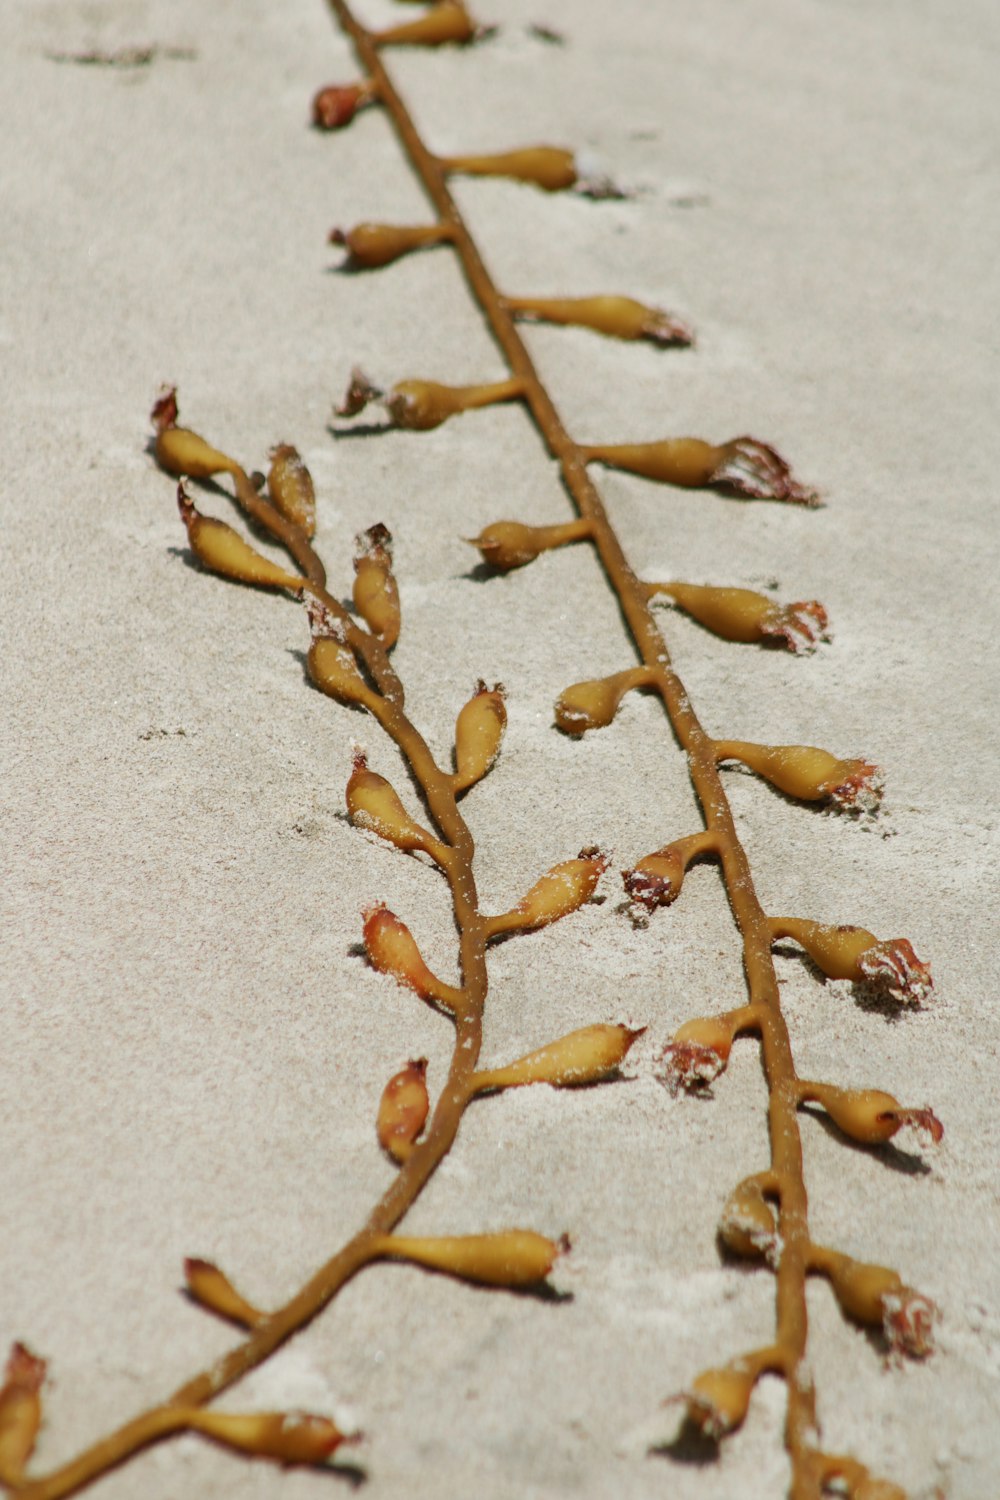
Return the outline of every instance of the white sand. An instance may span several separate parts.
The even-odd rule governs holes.
[[[444,759],[455,714],[478,676],[507,683],[511,726],[501,763],[467,801],[484,909],[503,910],[549,865],[597,841],[622,865],[698,825],[684,768],[652,700],[630,699],[612,729],[571,744],[550,726],[560,688],[633,661],[604,580],[581,547],[486,586],[471,580],[464,536],[496,518],[564,519],[568,505],[525,415],[512,408],[466,417],[430,434],[333,441],[326,422],[355,360],[383,378],[497,379],[504,370],[445,250],[366,278],[331,275],[330,225],[428,213],[385,120],[373,111],[336,139],[306,129],[312,90],[354,67],[321,1],[12,0],[0,14],[3,156],[2,339],[4,807],[0,1338],[21,1338],[51,1362],[40,1470],[169,1391],[232,1344],[233,1334],[178,1294],[183,1255],[216,1257],[254,1300],[280,1303],[357,1227],[392,1176],[372,1129],[382,1084],[408,1056],[428,1055],[432,1087],[444,1075],[448,1026],[353,955],[364,903],[383,898],[410,923],[432,965],[454,977],[454,937],[442,884],[428,867],[362,839],[341,817],[353,739],[408,797],[407,779],[376,727],[305,687],[301,614],[290,601],[234,588],[189,567],[171,485],[146,454],[146,413],[161,380],[178,381],[184,419],[253,467],[279,439],[298,444],[318,481],[322,546],[336,591],[348,592],[353,533],[379,519],[394,530],[406,628],[396,656],[414,719]],[[995,62],[1000,14],[988,1],[583,3],[481,2],[502,36],[471,52],[394,56],[391,64],[433,148],[452,152],[549,139],[595,149],[638,196],[598,205],[499,184],[461,184],[457,193],[501,285],[528,292],[626,291],[678,309],[698,326],[691,354],[621,346],[578,331],[532,330],[529,345],[580,441],[749,431],[777,443],[829,501],[815,513],[672,492],[617,475],[600,482],[631,559],[643,576],[737,583],[828,604],[835,642],[812,660],[726,645],[665,612],[670,645],[705,726],[716,735],[816,743],[878,760],[888,773],[889,811],[870,828],[794,807],[738,773],[726,778],[766,908],[908,935],[935,967],[937,999],[896,1023],[782,958],[783,989],[801,1074],[884,1089],[939,1112],[947,1133],[926,1174],[803,1123],[815,1238],[897,1269],[942,1306],[939,1352],[927,1364],[891,1370],[820,1285],[811,1290],[812,1356],[827,1447],[852,1452],[917,1495],[982,1500],[1000,1483],[996,930],[997,265]],[[767,1500],[784,1492],[783,1389],[768,1379],[716,1467],[677,1466],[644,1451],[677,1417],[658,1405],[702,1369],[773,1337],[772,1280],[720,1263],[713,1230],[727,1190],[766,1161],[765,1094],[753,1043],[740,1045],[711,1102],[675,1101],[652,1079],[650,1060],[684,1018],[742,1002],[738,949],[717,878],[707,868],[641,933],[620,914],[618,874],[605,876],[606,899],[546,933],[502,945],[493,959],[486,1057],[498,1063],[586,1022],[627,1018],[651,1027],[637,1080],[571,1096],[535,1088],[480,1104],[406,1225],[415,1233],[525,1226],[575,1236],[562,1305],[481,1292],[397,1266],[375,1269],[227,1404],[354,1408],[371,1500],[560,1496]],[[328,1478],[244,1464],[191,1437],[151,1452],[94,1489],[102,1500],[327,1496]],[[47,53],[146,44],[194,51],[129,71],[56,63]],[[536,19],[566,27],[562,49],[527,34]]]

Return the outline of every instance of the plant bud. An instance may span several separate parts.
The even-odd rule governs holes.
[[[466,44],[475,38],[477,29],[460,0],[436,0],[429,10],[417,20],[388,28],[374,34],[372,40],[379,45],[437,46],[451,43]]]
[[[635,1030],[623,1025],[605,1025],[597,1024],[575,1031],[503,1067],[477,1073],[472,1081],[476,1092],[545,1083],[555,1087],[572,1087],[594,1084],[614,1075],[633,1044],[646,1028]]]
[[[773,1207],[765,1198],[760,1180],[754,1176],[739,1183],[726,1200],[719,1223],[718,1232],[723,1243],[734,1254],[747,1258],[762,1258],[772,1265],[776,1263],[780,1241]]]
[[[241,1414],[196,1408],[188,1412],[179,1411],[185,1427],[200,1432],[225,1446],[249,1455],[268,1458],[289,1465],[322,1463],[345,1439],[345,1435],[330,1419],[298,1411]]]
[[[706,831],[679,839],[639,861],[635,867],[622,872],[623,883],[630,900],[643,906],[649,911],[672,903],[679,895],[688,865],[696,856],[716,852],[717,840],[713,833]]]
[[[764,594],[741,588],[705,586],[674,582],[648,586],[650,595],[667,594],[683,611],[724,640],[741,643],[751,643],[777,641],[793,652],[813,650],[820,639],[825,639],[828,619],[825,609],[816,601],[799,601],[782,607]]]
[[[491,1234],[433,1238],[421,1238],[386,1235],[378,1243],[378,1253],[386,1257],[403,1260],[483,1285],[516,1288],[536,1285],[547,1277],[559,1256],[568,1252],[570,1244],[567,1236],[554,1242],[532,1231],[515,1229]]]
[[[849,925],[829,926],[802,919],[780,918],[770,922],[773,939],[791,938],[800,944],[827,977],[857,983],[867,982],[878,985],[899,1001],[919,1004],[931,994],[933,987],[930,966],[918,959],[909,941],[904,938],[880,941],[865,929]]]
[[[715,741],[716,761],[736,759],[790,797],[808,801],[828,801],[841,810],[870,814],[876,811],[881,801],[884,785],[881,771],[875,764],[859,759],[842,760],[819,748],[807,746],[768,746],[742,741]]]
[[[629,297],[613,295],[602,295],[569,299],[561,298],[508,297],[504,299],[508,309],[518,317],[555,324],[586,327],[605,335],[625,340],[645,339],[664,347],[672,345],[688,346],[694,343],[694,333],[686,323],[671,313],[645,305]]]
[[[427,1058],[409,1061],[405,1068],[391,1078],[384,1089],[379,1106],[377,1120],[377,1131],[380,1144],[396,1163],[402,1164],[409,1158],[414,1144],[424,1128],[429,1110],[429,1099],[426,1084]]]
[[[176,426],[178,412],[176,388],[167,388],[158,398],[151,412],[151,419],[156,430],[154,453],[160,467],[172,475],[204,479],[221,472],[239,473],[243,472],[235,460],[211,446],[198,433]]]
[[[328,131],[342,128],[352,121],[357,111],[375,102],[377,95],[376,85],[372,79],[365,79],[355,83],[344,85],[329,85],[318,91],[312,102],[312,123],[316,128]]]
[[[440,981],[428,968],[408,927],[383,904],[379,903],[364,912],[363,943],[370,963],[376,970],[390,975],[400,984],[413,990],[423,999],[434,1002],[453,1014],[460,1008],[464,999],[463,992]]]
[[[42,1416],[41,1388],[46,1375],[46,1362],[32,1354],[23,1343],[15,1342],[11,1347],[5,1370],[5,1380],[0,1392],[0,1484],[15,1489],[22,1483],[25,1466],[33,1451]]]
[[[357,537],[354,561],[355,578],[353,589],[353,606],[388,651],[398,640],[401,620],[398,590],[392,570],[391,533],[379,522]]]
[[[346,248],[348,252],[347,266],[356,270],[380,268],[416,250],[451,240],[453,236],[452,227],[447,224],[424,226],[399,226],[368,222],[363,222],[346,231],[335,228],[329,233],[329,243]]]
[[[316,687],[338,701],[350,705],[360,705],[375,711],[379,703],[379,695],[368,686],[361,674],[354,653],[340,636],[344,627],[332,612],[316,598],[308,597],[307,609],[312,635],[307,661],[309,674]]]
[[[649,443],[587,446],[580,450],[585,461],[595,461],[640,475],[657,482],[692,488],[715,488],[739,498],[774,500],[813,506],[819,503],[815,492],[799,484],[793,477],[787,464],[774,449],[745,435],[719,446],[696,438],[667,439]]]
[[[889,1140],[905,1125],[928,1134],[933,1144],[938,1144],[943,1136],[943,1126],[929,1108],[915,1109],[902,1107],[891,1094],[878,1090],[853,1090],[820,1083],[802,1082],[800,1100],[818,1102],[841,1130],[851,1138],[865,1144],[877,1144]]]
[[[696,1378],[685,1395],[687,1420],[711,1441],[717,1441],[739,1427],[745,1419],[756,1380],[755,1372],[743,1369],[738,1362],[726,1367],[705,1371]]]
[[[316,524],[315,490],[311,476],[295,447],[282,443],[270,451],[271,465],[267,478],[268,493],[273,504],[284,517],[300,527],[310,539],[315,534]]]
[[[905,1285],[896,1271],[878,1265],[862,1263],[838,1252],[816,1248],[815,1267],[828,1277],[841,1308],[848,1316],[865,1325],[881,1326],[893,1352],[917,1358],[926,1357],[933,1349],[933,1329],[938,1310],[929,1299]]]
[[[466,539],[478,548],[485,563],[498,571],[509,571],[527,564],[543,552],[588,537],[592,531],[590,521],[582,519],[555,525],[532,526],[512,521],[503,521],[489,524],[476,538]]]
[[[500,153],[464,155],[439,159],[439,164],[444,171],[480,176],[498,176],[530,183],[550,192],[569,189],[577,183],[579,174],[574,153],[566,149],[542,145]]]
[[[903,1488],[890,1481],[868,1474],[850,1493],[850,1500],[908,1500],[908,1494]]]
[[[524,393],[521,379],[513,378],[501,382],[463,386],[451,386],[424,380],[406,380],[396,383],[385,398],[386,408],[394,425],[407,430],[432,430],[456,414],[519,398]]]
[[[255,550],[229,524],[198,513],[180,482],[177,492],[178,507],[186,528],[191,549],[206,568],[217,574],[245,583],[268,588],[285,588],[300,594],[307,581],[283,569]]]
[[[544,874],[509,912],[487,920],[486,926],[487,937],[491,938],[505,932],[532,931],[548,925],[575,911],[592,897],[602,873],[608,868],[609,860],[597,847],[582,850],[576,859],[560,863]]]
[[[598,727],[604,727],[611,723],[623,698],[630,690],[648,685],[651,679],[650,668],[644,666],[631,668],[605,678],[577,683],[565,690],[555,704],[555,724],[565,734],[579,735]]]
[[[222,1317],[244,1327],[253,1327],[266,1319],[267,1315],[243,1298],[226,1276],[214,1263],[203,1259],[189,1257],[184,1260],[184,1273],[189,1295],[199,1304]]]
[[[681,1088],[690,1091],[708,1086],[725,1070],[735,1035],[749,1024],[749,1007],[721,1015],[692,1019],[683,1024],[661,1054],[662,1069],[657,1076],[674,1094]]]
[[[505,691],[502,684],[496,684],[489,690],[481,679],[474,695],[462,708],[456,721],[455,736],[455,752],[456,772],[453,778],[453,788],[456,795],[465,791],[482,779],[492,767],[498,755],[506,726]]]
[[[442,853],[442,844],[409,816],[393,787],[385,778],[369,770],[365,755],[359,752],[354,756],[353,769],[346,788],[347,809],[353,825],[371,832],[402,850],[422,850],[436,857]]]

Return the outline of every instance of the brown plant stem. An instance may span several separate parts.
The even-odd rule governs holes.
[[[458,934],[463,1006],[455,1022],[455,1042],[447,1078],[424,1135],[362,1227],[286,1304],[267,1316],[239,1345],[175,1391],[169,1399],[131,1420],[49,1474],[14,1489],[19,1500],[59,1500],[128,1459],[132,1454],[185,1425],[177,1413],[210,1401],[257,1366],[320,1313],[349,1279],[384,1252],[384,1237],[401,1221],[453,1143],[463,1114],[475,1092],[472,1083],[482,1048],[483,1014],[488,984],[486,965],[487,924],[480,915],[473,871],[474,842],[456,804],[452,773],[441,772],[421,735],[403,712],[403,688],[379,640],[357,626],[335,598],[325,590],[325,569],[302,528],[287,520],[256,488],[238,465],[232,471],[236,500],[249,517],[283,546],[312,584],[310,591],[337,620],[349,645],[360,655],[382,694],[373,712],[408,761],[437,825],[451,849],[441,867],[450,886]]]
[[[808,1331],[806,1284],[810,1246],[801,1138],[797,1115],[798,1081],[771,953],[771,933],[717,768],[715,749],[694,711],[649,608],[646,591],[628,562],[596,488],[588,476],[581,448],[572,440],[536,371],[506,303],[492,279],[452,197],[439,161],[426,148],[408,109],[383,66],[370,35],[344,0],[327,1],[353,42],[362,67],[377,79],[379,96],[441,221],[449,226],[450,239],[470,287],[515,378],[523,385],[523,399],[551,455],[558,460],[565,485],[580,516],[590,522],[591,537],[641,658],[650,671],[648,686],[660,696],[677,740],[687,754],[693,786],[708,830],[715,835],[727,895],[741,938],[750,1004],[758,1016],[763,1065],[769,1094],[768,1112],[772,1168],[779,1195],[779,1225],[783,1249],[776,1273],[776,1345],[781,1351],[787,1389],[786,1443],[792,1464],[791,1500],[820,1500],[820,1479],[815,1457],[816,1410],[813,1383],[802,1378]]]

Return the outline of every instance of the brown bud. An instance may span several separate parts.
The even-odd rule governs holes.
[[[773,939],[791,938],[800,944],[827,977],[859,983],[866,981],[880,986],[897,1000],[918,1004],[928,998],[934,988],[930,966],[918,959],[910,942],[904,938],[879,941],[873,934],[862,928],[848,925],[830,926],[802,919],[778,918],[770,922]]]
[[[359,752],[354,756],[353,769],[346,788],[347,809],[353,825],[371,832],[403,851],[423,850],[438,859],[444,852],[442,843],[409,816],[393,787],[386,779],[369,769],[364,755]]]
[[[4,1383],[0,1391],[0,1484],[14,1488],[22,1484],[25,1467],[34,1447],[42,1416],[41,1388],[46,1376],[46,1362],[30,1352],[24,1344],[16,1342],[11,1347],[6,1366]]]
[[[713,1017],[696,1018],[683,1023],[661,1054],[662,1069],[659,1074],[660,1080],[675,1093],[680,1089],[695,1090],[709,1085],[725,1070],[735,1036],[741,1031],[754,1029],[755,1019],[752,1007],[744,1007],[734,1011]]]
[[[312,639],[307,660],[310,677],[320,690],[340,702],[375,709],[379,703],[378,694],[368,686],[361,674],[354,653],[339,637],[341,623],[317,600],[311,598],[306,602],[312,633]]]
[[[703,1372],[694,1381],[685,1395],[687,1418],[689,1422],[711,1440],[717,1441],[739,1427],[745,1419],[757,1376],[753,1370],[742,1367],[739,1361],[728,1366]]]
[[[562,693],[555,706],[555,721],[558,728],[566,734],[580,735],[594,728],[606,726],[611,723],[623,698],[630,690],[648,685],[652,677],[651,671],[647,666],[631,668],[608,677],[574,684]]]
[[[748,589],[697,585],[676,582],[648,585],[650,596],[665,594],[700,624],[722,638],[732,642],[749,643],[777,641],[793,652],[814,649],[818,641],[826,638],[827,613],[817,601],[800,601],[783,607],[763,594]]]
[[[378,1242],[378,1254],[407,1261],[479,1284],[514,1288],[536,1285],[548,1276],[556,1260],[570,1249],[568,1237],[554,1242],[532,1231],[516,1229],[489,1234],[433,1238],[420,1238],[388,1235]]]
[[[712,487],[742,498],[770,499],[808,505],[818,504],[815,492],[800,485],[792,476],[788,466],[775,450],[749,437],[741,437],[721,445],[714,445],[701,439],[685,437],[647,443],[592,445],[580,448],[584,461],[595,461],[642,476],[657,482],[692,488]]]
[[[499,382],[462,386],[451,386],[424,380],[406,380],[395,383],[385,399],[385,405],[392,421],[398,427],[410,430],[432,430],[456,414],[520,398],[523,393],[523,383],[517,377]]]
[[[350,382],[341,404],[334,409],[336,416],[348,418],[358,415],[370,402],[381,399],[385,393],[377,387],[360,367],[353,367]]]
[[[591,532],[591,522],[582,518],[566,523],[544,526],[532,526],[512,521],[502,521],[490,524],[475,538],[466,539],[480,550],[484,562],[499,571],[508,571],[526,565],[543,552],[588,537]]]
[[[357,537],[354,561],[355,578],[353,589],[354,607],[388,651],[398,640],[401,619],[398,589],[392,570],[391,533],[379,522]]]
[[[760,1178],[750,1177],[739,1183],[726,1200],[719,1223],[718,1233],[725,1246],[736,1255],[747,1258],[762,1258],[775,1265],[779,1246],[777,1223],[772,1205],[765,1198]]]
[[[838,1252],[815,1247],[813,1259],[814,1267],[828,1277],[841,1308],[848,1316],[865,1325],[881,1326],[893,1352],[917,1358],[926,1357],[933,1349],[933,1329],[938,1310],[930,1299],[906,1286],[895,1270],[878,1265],[862,1263]]]
[[[486,930],[488,939],[507,932],[538,930],[575,911],[592,897],[602,873],[607,869],[609,860],[598,848],[584,849],[577,858],[560,863],[544,874],[509,912],[487,920]]]
[[[498,755],[506,726],[505,692],[502,684],[495,684],[491,690],[480,680],[475,694],[462,708],[456,721],[455,736],[455,750],[456,772],[453,778],[453,788],[456,794],[464,792],[483,778],[493,765]]]
[[[407,1160],[417,1139],[423,1130],[429,1110],[429,1100],[426,1082],[427,1058],[409,1061],[405,1068],[393,1076],[386,1085],[379,1104],[377,1123],[378,1139],[384,1150],[400,1165]]]
[[[916,1109],[905,1108],[889,1093],[878,1090],[841,1089],[833,1085],[804,1081],[800,1086],[800,1100],[818,1102],[841,1130],[852,1139],[867,1144],[876,1144],[890,1140],[903,1126],[910,1126],[929,1135],[932,1144],[938,1144],[943,1136],[943,1125],[929,1108]]]
[[[267,1315],[243,1298],[226,1276],[214,1263],[202,1259],[189,1257],[184,1260],[184,1274],[189,1294],[198,1303],[218,1315],[244,1327],[251,1328],[265,1320]]]
[[[460,0],[436,0],[429,10],[417,20],[400,24],[373,34],[373,41],[380,45],[438,46],[451,43],[466,44],[475,38],[478,30]]]
[[[380,268],[413,251],[451,240],[454,235],[451,226],[443,223],[429,226],[403,226],[363,222],[346,231],[334,229],[330,232],[329,243],[347,248],[349,267],[356,270]]]
[[[423,999],[434,1002],[454,1014],[459,1010],[464,1000],[463,992],[442,982],[428,968],[408,927],[383,904],[379,903],[364,912],[363,942],[370,963],[376,970],[390,975],[400,984],[413,990]]]
[[[157,435],[154,444],[155,457],[161,468],[172,475],[203,479],[211,477],[220,472],[242,472],[235,460],[210,445],[198,433],[179,427],[167,427]]]
[[[329,85],[319,90],[312,101],[312,122],[316,128],[329,131],[344,127],[351,122],[358,110],[374,102],[378,94],[373,80],[365,79],[358,82],[345,85]]]
[[[268,493],[274,505],[284,517],[300,527],[310,539],[315,534],[316,524],[315,490],[311,476],[296,448],[287,444],[280,444],[270,451],[271,465],[267,478]]]
[[[200,515],[180,482],[177,492],[178,507],[186,528],[192,550],[204,566],[212,572],[245,583],[268,588],[285,588],[300,594],[307,581],[273,563],[253,548],[229,525],[214,518]]]
[[[476,1092],[545,1083],[555,1087],[573,1087],[597,1083],[615,1074],[633,1044],[646,1028],[633,1030],[626,1026],[597,1024],[575,1031],[502,1067],[477,1073],[472,1081]]]
[[[679,895],[688,865],[697,856],[714,852],[718,848],[715,834],[706,831],[677,840],[639,861],[635,867],[622,872],[623,883],[630,899],[651,911],[657,907],[671,904]]]
[[[671,345],[688,346],[694,343],[694,334],[688,325],[676,316],[657,308],[647,306],[629,297],[613,295],[602,295],[584,298],[553,298],[505,297],[507,308],[519,317],[556,324],[586,327],[610,337],[626,340],[644,339],[665,347]]]
[[[550,192],[561,191],[572,187],[579,181],[575,154],[566,149],[540,145],[506,152],[490,154],[476,154],[439,158],[439,164],[445,171],[480,176],[498,176],[530,183]]]
[[[200,1432],[225,1446],[249,1455],[268,1458],[289,1465],[321,1463],[345,1440],[345,1435],[330,1419],[298,1411],[241,1414],[196,1408],[189,1411],[177,1410],[178,1425]]]
[[[883,793],[883,775],[876,765],[860,759],[839,759],[823,749],[799,745],[772,746],[732,740],[714,742],[717,761],[736,759],[790,797],[808,801],[828,801],[841,810],[871,814],[877,810]]]

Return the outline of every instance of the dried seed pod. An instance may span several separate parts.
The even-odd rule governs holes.
[[[377,97],[377,87],[373,79],[366,78],[354,83],[343,85],[328,85],[318,91],[312,100],[312,123],[316,128],[327,131],[339,129],[350,123],[358,111],[375,102]]]
[[[353,599],[354,607],[388,651],[398,640],[401,620],[398,590],[392,567],[391,534],[383,524],[378,523],[358,536],[355,543]]]
[[[643,339],[662,346],[691,346],[694,342],[694,333],[688,325],[675,315],[625,296],[601,295],[583,298],[505,297],[507,309],[518,317],[555,324],[586,327],[610,337],[629,341]]]
[[[363,943],[370,963],[376,970],[390,975],[400,984],[413,990],[422,998],[435,1003],[456,1015],[464,1002],[464,992],[442,982],[428,968],[408,927],[383,904],[379,903],[364,911]]]
[[[548,1276],[557,1259],[571,1247],[567,1236],[555,1242],[529,1230],[516,1229],[489,1234],[448,1237],[422,1238],[387,1235],[377,1242],[377,1253],[384,1257],[404,1260],[466,1280],[485,1285],[514,1288],[536,1285]]]
[[[176,426],[177,411],[176,388],[169,388],[163,392],[154,405],[150,416],[156,430],[154,453],[159,466],[176,477],[185,476],[198,479],[205,479],[221,472],[243,475],[243,471],[236,461],[211,445],[196,432]]]
[[[543,1083],[556,1087],[572,1087],[593,1084],[614,1076],[632,1045],[647,1028],[632,1029],[624,1025],[597,1024],[577,1030],[502,1067],[475,1073],[472,1083],[475,1093]]]
[[[444,223],[427,226],[405,226],[363,222],[346,231],[334,227],[329,234],[329,243],[346,248],[348,252],[347,265],[353,269],[375,269],[386,265],[416,250],[449,241],[453,238],[453,231],[450,225]]]
[[[270,451],[271,466],[267,478],[268,493],[273,504],[284,517],[300,527],[310,539],[315,534],[316,524],[315,491],[311,475],[295,447],[287,444],[279,444]]]
[[[684,1395],[687,1420],[710,1440],[717,1441],[739,1427],[745,1419],[757,1376],[756,1372],[738,1360],[727,1366],[706,1371],[698,1376]]]
[[[439,158],[439,164],[444,171],[469,175],[506,177],[536,185],[550,193],[571,188],[578,182],[579,174],[575,154],[567,149],[540,145],[501,153],[464,155]]]
[[[743,499],[766,499],[813,506],[819,503],[816,493],[795,480],[788,465],[773,448],[746,435],[720,445],[711,444],[702,439],[686,437],[643,443],[584,446],[580,451],[584,461],[595,461],[640,475],[657,482],[692,488],[714,488]]]
[[[581,850],[577,858],[558,864],[543,875],[509,912],[486,920],[486,936],[491,939],[503,933],[538,930],[577,910],[592,897],[602,873],[608,868],[609,861],[599,848],[594,847]]]
[[[427,1058],[409,1061],[406,1067],[391,1078],[386,1085],[380,1100],[377,1119],[377,1132],[380,1145],[399,1165],[406,1161],[423,1129],[429,1110],[429,1100],[426,1082]]]
[[[439,46],[452,43],[465,45],[475,39],[478,29],[460,0],[436,0],[435,4],[417,20],[390,27],[374,34],[372,40],[379,45]]]
[[[862,928],[848,925],[830,926],[802,919],[777,918],[770,921],[773,940],[791,938],[802,946],[825,975],[831,979],[878,984],[897,1000],[918,1004],[927,999],[933,990],[933,981],[929,965],[918,959],[909,940],[902,938],[879,941],[873,934]]]
[[[880,767],[862,759],[840,759],[820,748],[800,745],[776,746],[733,740],[715,741],[716,761],[737,759],[788,796],[807,801],[827,801],[842,810],[870,814],[876,811],[882,798],[884,783]]]
[[[484,681],[479,680],[475,694],[462,708],[456,721],[455,738],[456,773],[452,779],[455,795],[467,790],[483,778],[497,759],[506,726],[505,691],[501,683],[488,690]]]
[[[191,548],[202,564],[212,572],[245,583],[268,588],[284,588],[300,594],[307,580],[290,573],[272,562],[253,548],[228,524],[199,513],[189,498],[182,482],[178,485],[177,498],[180,515],[186,527]]]
[[[756,1029],[756,1014],[751,1006],[747,1006],[713,1017],[695,1018],[684,1023],[661,1053],[660,1061],[663,1066],[657,1076],[675,1094],[679,1089],[694,1090],[708,1086],[725,1070],[735,1037],[740,1032]]]
[[[800,1085],[800,1102],[818,1102],[838,1127],[852,1139],[867,1144],[876,1144],[890,1140],[903,1126],[911,1126],[921,1132],[926,1132],[935,1145],[943,1138],[943,1126],[930,1108],[905,1108],[889,1093],[878,1090],[843,1089],[829,1084],[803,1081]]]
[[[648,585],[650,596],[667,595],[685,612],[721,638],[737,643],[778,642],[793,652],[814,650],[819,640],[827,639],[828,614],[818,601],[799,601],[783,606],[756,591],[739,588],[696,585],[678,582]]]
[[[365,681],[361,674],[354,653],[339,636],[343,628],[331,613],[317,600],[310,598],[307,602],[312,638],[307,660],[308,669],[311,679],[320,690],[340,702],[350,705],[362,706],[374,711],[380,706],[380,697]]]
[[[555,706],[555,723],[560,730],[567,734],[580,735],[594,728],[606,726],[611,723],[623,698],[630,690],[649,685],[653,675],[650,668],[642,666],[628,669],[608,677],[574,684],[562,693]]]
[[[347,1436],[330,1419],[300,1411],[242,1414],[197,1408],[186,1411],[179,1407],[169,1414],[178,1426],[197,1431],[228,1447],[252,1456],[269,1458],[286,1465],[317,1464],[328,1458]]]
[[[184,1260],[184,1274],[189,1294],[198,1303],[218,1315],[243,1327],[250,1328],[265,1320],[267,1315],[247,1301],[236,1289],[227,1277],[212,1261],[189,1257]]]
[[[685,873],[692,860],[699,856],[717,851],[718,842],[716,834],[707,831],[679,839],[637,862],[636,866],[622,871],[623,883],[630,899],[651,911],[657,907],[671,904],[680,894]]]
[[[589,537],[592,529],[590,520],[580,518],[569,522],[551,525],[533,526],[513,521],[502,521],[490,524],[475,538],[466,539],[479,550],[485,563],[499,571],[506,571],[526,565],[543,552]]]
[[[11,1347],[6,1365],[4,1383],[0,1391],[0,1485],[16,1488],[23,1482],[24,1469],[33,1451],[42,1416],[41,1388],[46,1376],[46,1362],[30,1352],[24,1344],[16,1341]]]
[[[441,842],[409,816],[393,787],[386,779],[369,769],[365,755],[359,751],[354,755],[353,770],[346,787],[346,800],[349,817],[355,826],[374,833],[399,849],[407,851],[423,850],[439,861],[446,859],[447,851]]]
[[[780,1242],[774,1209],[765,1197],[760,1176],[745,1178],[735,1187],[726,1200],[718,1226],[719,1237],[728,1249],[737,1255],[747,1258],[762,1258],[772,1265],[776,1264]]]
[[[933,1332],[938,1310],[930,1299],[904,1284],[896,1271],[879,1265],[862,1263],[836,1251],[814,1246],[812,1257],[812,1268],[827,1276],[841,1308],[848,1316],[865,1325],[881,1327],[894,1353],[923,1359],[934,1350]]]
[[[385,406],[394,425],[409,430],[432,430],[453,416],[463,412],[517,399],[523,395],[523,382],[517,377],[498,382],[465,386],[451,386],[424,380],[406,380],[396,383],[385,398]]]

